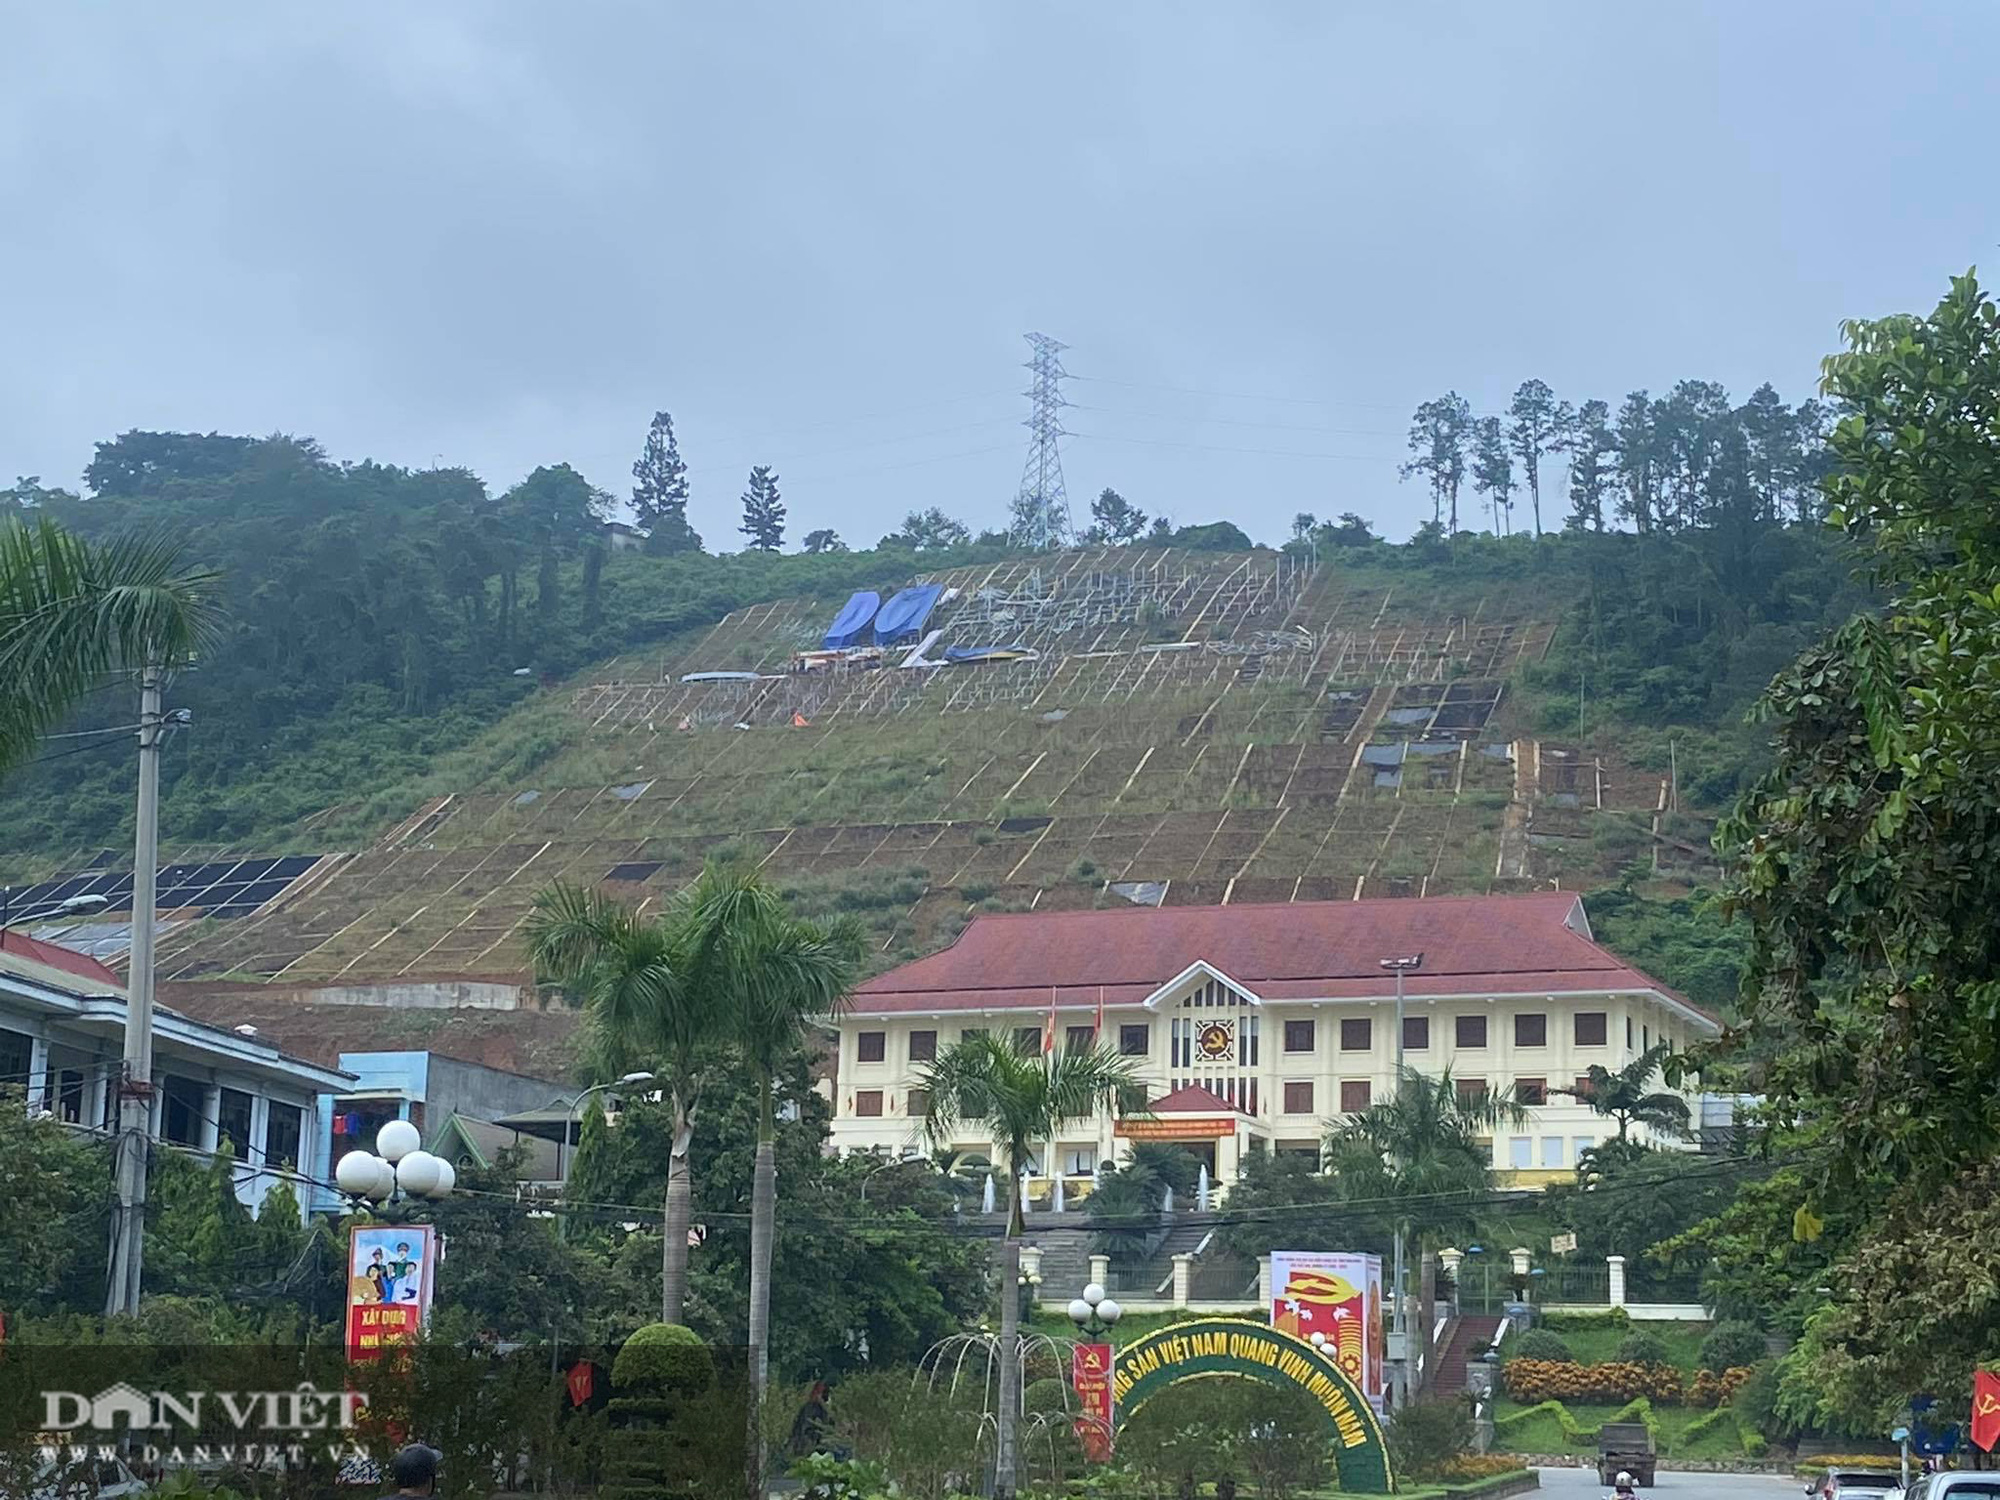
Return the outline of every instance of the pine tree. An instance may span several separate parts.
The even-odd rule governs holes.
[[[1490,496],[1496,534],[1505,534],[1511,530],[1511,495],[1514,488],[1513,470],[1507,437],[1498,417],[1485,417],[1475,424],[1471,473],[1475,492]]]
[[[1605,528],[1605,500],[1615,486],[1618,445],[1610,425],[1608,404],[1594,399],[1583,402],[1564,437],[1563,446],[1569,458],[1569,491],[1572,511],[1566,523],[1566,529],[1602,532]]]
[[[652,418],[641,457],[633,464],[634,488],[631,496],[638,527],[648,532],[647,552],[657,554],[701,551],[702,543],[685,518],[689,492],[686,466],[680,455],[670,413],[661,411]]]
[[[1520,460],[1524,477],[1530,491],[1535,535],[1542,535],[1539,503],[1539,475],[1541,459],[1550,452],[1560,451],[1562,436],[1573,418],[1567,404],[1557,402],[1550,387],[1538,378],[1521,383],[1512,397],[1508,436],[1514,455]]]
[[[1449,511],[1449,526],[1445,536],[1455,536],[1459,528],[1458,496],[1466,471],[1466,444],[1474,425],[1469,402],[1455,391],[1421,404],[1414,412],[1407,440],[1412,458],[1398,469],[1402,479],[1421,474],[1430,485],[1434,503],[1433,523],[1442,526]]]
[[[780,495],[777,476],[768,465],[758,465],[751,468],[748,487],[742,497],[744,519],[739,531],[749,539],[749,549],[767,552],[779,551],[782,545],[786,514]]]
[[[1107,486],[1091,504],[1093,524],[1086,536],[1087,540],[1103,543],[1126,544],[1137,540],[1146,529],[1147,515],[1127,501],[1114,489]]]

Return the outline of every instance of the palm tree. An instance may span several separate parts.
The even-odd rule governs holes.
[[[538,894],[525,929],[537,976],[573,991],[584,1006],[586,1052],[594,1068],[612,1078],[641,1060],[651,1065],[665,1084],[673,1126],[664,1209],[661,1321],[679,1324],[685,1303],[691,1198],[689,1148],[702,1086],[706,1048],[723,1034],[721,995],[712,987],[691,981],[701,955],[690,953],[682,918],[705,899],[705,874],[659,918],[649,919],[592,889],[558,884]]]
[[[755,1080],[757,1095],[757,1139],[752,1189],[748,1350],[751,1377],[747,1482],[751,1500],[763,1498],[761,1406],[768,1376],[768,1332],[775,1217],[775,1079],[806,1042],[810,1027],[837,1012],[859,970],[866,941],[851,923],[825,927],[791,917],[777,892],[751,872],[707,871],[692,890],[684,913],[683,948],[688,981],[720,1002],[724,1028]]]
[[[1402,1221],[1406,1230],[1424,1239],[1464,1223],[1474,1202],[1491,1184],[1491,1148],[1485,1142],[1495,1130],[1524,1124],[1531,1118],[1519,1101],[1484,1091],[1463,1095],[1449,1069],[1434,1077],[1405,1069],[1395,1093],[1335,1127],[1328,1135],[1329,1168],[1353,1197],[1403,1199]]]
[[[997,1500],[1012,1500],[1016,1483],[1015,1438],[1021,1400],[1018,1284],[1024,1212],[1019,1179],[1035,1143],[1055,1136],[1065,1121],[1090,1117],[1107,1101],[1128,1116],[1144,1110],[1145,1087],[1128,1062],[1106,1047],[1063,1049],[1040,1057],[1023,1054],[1009,1041],[983,1034],[962,1039],[921,1070],[921,1086],[926,1092],[925,1132],[933,1147],[950,1145],[960,1122],[976,1122],[989,1129],[1004,1158],[1007,1186],[1007,1220],[1000,1273],[1000,1361],[994,1494]]]
[[[1583,1101],[1598,1115],[1617,1122],[1617,1141],[1626,1143],[1630,1128],[1634,1123],[1675,1138],[1684,1138],[1690,1130],[1690,1109],[1685,1099],[1676,1093],[1648,1088],[1672,1049],[1668,1045],[1656,1045],[1616,1072],[1596,1063],[1589,1068],[1580,1087],[1549,1090]]]
[[[185,566],[180,547],[159,537],[134,537],[102,543],[84,540],[44,517],[36,522],[0,522],[0,772],[27,759],[40,739],[109,674],[122,670],[168,671],[185,664],[213,637],[219,622],[215,572]]]

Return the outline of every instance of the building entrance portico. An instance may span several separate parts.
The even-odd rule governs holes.
[[[1117,1121],[1113,1129],[1117,1137],[1129,1143],[1160,1142],[1185,1150],[1206,1165],[1211,1182],[1221,1185],[1235,1180],[1244,1151],[1269,1148],[1269,1130],[1261,1123],[1201,1085],[1189,1084],[1149,1103],[1146,1115]]]

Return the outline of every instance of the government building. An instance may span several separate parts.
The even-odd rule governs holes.
[[[1503,1185],[1539,1186],[1573,1173],[1580,1152],[1616,1133],[1614,1124],[1558,1090],[1577,1087],[1594,1063],[1615,1071],[1660,1042],[1677,1049],[1720,1032],[1719,1020],[1595,943],[1579,896],[1553,893],[1208,907],[1144,907],[977,916],[948,948],[867,981],[840,1017],[832,1147],[843,1152],[926,1155],[921,1067],[970,1033],[1008,1033],[1023,1050],[1039,1054],[1051,1026],[1057,1048],[1104,1043],[1131,1062],[1152,1098],[1145,1117],[1076,1119],[1030,1163],[1032,1196],[1042,1198],[1059,1172],[1070,1197],[1087,1191],[1098,1164],[1118,1161],[1135,1140],[1170,1140],[1202,1157],[1218,1185],[1233,1181],[1244,1151],[1318,1153],[1326,1132],[1394,1089],[1397,961],[1402,961],[1405,1066],[1432,1074],[1448,1069],[1462,1093],[1510,1093],[1528,1106],[1531,1122],[1491,1139],[1492,1163]],[[974,1172],[995,1158],[994,1143],[971,1121],[950,1142],[956,1164]]]

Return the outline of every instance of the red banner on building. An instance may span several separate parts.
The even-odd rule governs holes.
[[[2000,1439],[2000,1376],[1986,1370],[1975,1370],[1974,1375],[1970,1433],[1971,1441],[1983,1451],[1991,1451]]]
[[[1075,1429],[1087,1460],[1094,1462],[1108,1462],[1112,1449],[1112,1352],[1109,1343],[1078,1343],[1073,1347],[1072,1370],[1073,1387],[1079,1399],[1079,1415],[1075,1422]]]
[[[428,1318],[436,1261],[434,1228],[427,1225],[356,1225],[351,1229],[347,1316],[347,1351],[350,1362],[378,1359],[390,1345],[415,1340]]]

